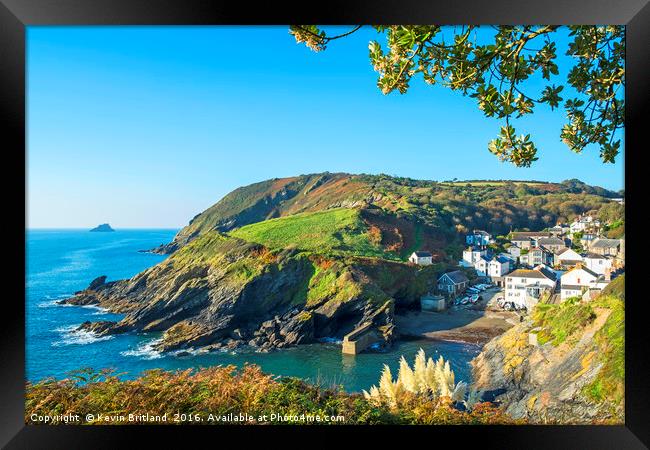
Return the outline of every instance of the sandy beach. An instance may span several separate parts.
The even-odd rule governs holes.
[[[432,313],[416,311],[412,311],[401,314],[396,314],[395,320],[398,331],[402,336],[464,342],[478,344],[484,344],[494,337],[501,334],[520,321],[520,315],[516,312],[506,311],[496,306],[496,297],[503,295],[501,291],[495,290],[481,294],[485,299],[475,305],[465,305],[453,306],[447,310],[439,313]]]

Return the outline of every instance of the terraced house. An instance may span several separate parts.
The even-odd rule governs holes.
[[[514,271],[506,276],[505,297],[506,301],[510,301],[520,307],[525,307],[529,310],[536,304],[545,292],[552,293],[555,289],[557,283],[555,274],[551,271],[543,267],[538,267],[534,269],[518,269]]]
[[[604,276],[597,273],[585,267],[580,263],[576,267],[563,274],[561,278],[561,299],[565,300],[572,297],[582,296],[588,291],[601,291],[608,283]]]
[[[554,261],[553,265],[561,267],[571,267],[583,261],[583,257],[578,253],[574,250],[569,248],[564,248],[554,253]]]
[[[527,266],[534,267],[540,265],[552,265],[554,257],[553,253],[543,247],[532,247],[528,252],[520,255],[520,263]]]
[[[598,238],[593,241],[589,247],[589,251],[593,253],[599,254],[605,256],[617,256],[619,252],[621,245],[621,241],[617,239],[610,239]]]
[[[552,237],[552,233],[540,231],[534,232],[513,232],[511,236],[511,243],[521,249],[529,249],[538,245],[537,240],[541,238],[548,238]]]
[[[556,237],[541,237],[536,240],[537,246],[542,247],[552,252],[559,251],[567,247],[566,243],[563,239]]]
[[[466,236],[466,244],[470,245],[485,246],[493,242],[492,236],[488,232],[481,230],[472,230],[474,231]]]
[[[599,275],[604,275],[608,276],[613,269],[613,258],[594,253],[587,252],[583,258],[584,266],[588,269]]]

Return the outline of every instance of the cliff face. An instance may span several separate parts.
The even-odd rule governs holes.
[[[264,350],[311,342],[322,337],[342,337],[357,326],[370,321],[384,332],[385,343],[389,344],[392,338],[392,309],[395,299],[403,306],[417,301],[426,288],[425,282],[432,274],[402,263],[346,256],[325,257],[294,249],[272,250],[260,245],[212,232],[202,236],[182,248],[165,261],[127,280],[106,283],[102,278],[93,281],[89,287],[63,302],[78,305],[95,304],[127,315],[119,322],[84,323],[82,327],[100,334],[107,334],[134,331],[138,332],[163,331],[163,336],[157,348],[164,351],[202,347],[210,349],[249,347]]]
[[[619,295],[604,294],[590,304],[547,305],[534,312],[530,320],[516,326],[487,344],[477,358],[472,362],[475,388],[486,391],[504,406],[506,412],[514,418],[525,418],[531,423],[624,423],[624,302]],[[625,278],[621,277],[615,282],[622,287]]]

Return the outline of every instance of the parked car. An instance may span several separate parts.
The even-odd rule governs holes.
[[[471,299],[470,297],[472,303],[476,303],[480,298],[481,300],[481,296],[477,294],[473,295],[472,294]]]
[[[480,290],[473,287],[469,287],[468,289],[467,287],[467,291],[474,294],[480,292]]]

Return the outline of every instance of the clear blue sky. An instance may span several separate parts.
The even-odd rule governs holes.
[[[577,156],[558,140],[564,112],[540,108],[532,117],[516,122],[518,131],[531,133],[538,147],[540,159],[528,170],[501,163],[487,149],[487,142],[497,136],[500,121],[484,118],[473,100],[440,87],[425,86],[418,78],[406,95],[382,95],[376,87],[376,75],[369,63],[367,45],[377,34],[369,29],[333,43],[319,55],[296,43],[285,27],[29,27],[27,35],[28,105],[28,227],[89,227],[108,221],[115,227],[179,227],[236,187],[270,178],[317,172],[384,173],[421,179],[529,179],[560,181],[571,178],[617,190],[623,188],[623,154],[614,165],[602,165],[596,148]],[[567,57],[561,59],[561,73],[566,73]]]

